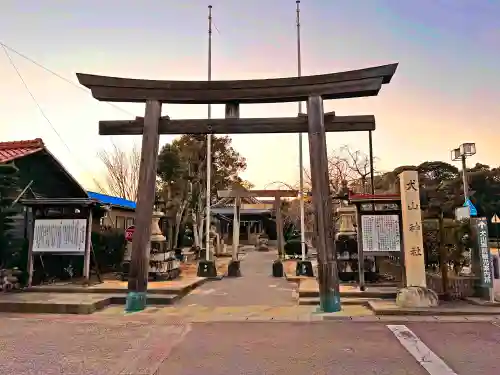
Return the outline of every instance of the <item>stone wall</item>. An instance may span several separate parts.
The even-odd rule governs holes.
[[[473,296],[474,292],[474,284],[477,278],[464,276],[452,276],[450,275],[448,279],[448,290],[452,298],[457,299]],[[402,268],[396,259],[381,258],[377,263],[380,273],[386,275],[384,276],[389,277],[396,282],[401,282],[402,276]],[[443,293],[442,283],[440,274],[426,272],[426,279],[427,287],[435,291],[438,295],[442,295]]]
[[[454,299],[459,299],[467,297],[471,297],[474,293],[474,283],[478,279],[474,277],[458,276],[448,276],[448,289],[450,296]],[[442,281],[440,275],[427,273],[426,282],[427,280],[427,287],[435,291],[439,295],[443,295]]]

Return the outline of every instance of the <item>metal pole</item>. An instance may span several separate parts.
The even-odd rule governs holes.
[[[210,208],[211,204],[211,168],[212,164],[211,151],[212,135],[207,133],[207,170],[206,193],[206,260],[209,261],[210,259],[210,233],[211,217],[210,219],[211,212]],[[208,21],[209,25],[208,32],[208,81],[211,81],[212,40],[212,7],[210,4],[208,7]],[[211,119],[211,104],[208,104],[208,119]]]
[[[232,251],[232,260],[237,262],[238,258],[239,239],[240,231],[239,232],[240,225],[239,209],[240,203],[240,199],[238,196],[234,198],[233,221],[233,228]]]
[[[464,198],[464,202],[467,202],[468,198],[468,184],[467,179],[466,160],[466,156],[464,155],[461,156],[462,166],[462,170],[463,184]]]
[[[499,228],[499,223],[494,223],[495,229],[496,238],[497,242],[497,252],[499,255],[500,257],[500,240],[498,226]]]
[[[370,170],[371,190],[371,194],[373,195],[375,194],[374,181],[374,164],[373,147],[372,132],[370,129],[369,134],[369,150],[370,166]]]
[[[304,195],[304,183],[303,160],[303,134],[299,133],[299,182],[300,216],[301,245],[301,253],[302,261],[306,261],[305,240],[305,218]],[[297,59],[298,77],[301,77],[301,52],[300,29],[300,0],[296,0],[296,16],[297,38]],[[298,102],[298,108],[299,116],[302,112],[302,102]]]

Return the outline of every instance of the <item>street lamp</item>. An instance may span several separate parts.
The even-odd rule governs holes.
[[[467,179],[466,162],[466,158],[476,154],[476,148],[475,143],[463,143],[458,148],[451,150],[451,157],[452,161],[456,161],[461,160],[462,164],[462,173],[463,181],[464,197],[465,203],[468,198],[468,184]]]

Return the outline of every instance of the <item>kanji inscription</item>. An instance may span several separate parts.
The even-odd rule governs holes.
[[[399,219],[398,215],[362,215],[361,223],[362,225],[362,230],[363,252],[395,252],[401,250],[401,240],[399,223]]]

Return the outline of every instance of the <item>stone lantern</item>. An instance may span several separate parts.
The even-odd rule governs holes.
[[[356,230],[355,226],[356,220],[356,207],[349,205],[350,206],[345,206],[337,208],[337,213],[339,217],[339,227],[336,234],[336,240],[341,236],[356,236]]]
[[[351,205],[342,206],[337,209],[338,219],[338,228],[335,237],[336,248],[337,250],[339,278],[343,281],[351,281],[354,277],[355,264],[357,264],[357,251],[356,240],[357,236],[356,225],[356,219],[357,211],[355,206]]]
[[[163,234],[159,226],[159,220],[166,215],[162,212],[158,211],[154,211],[152,215],[151,230],[151,235],[150,239],[151,243],[161,243],[166,241],[166,237]]]

